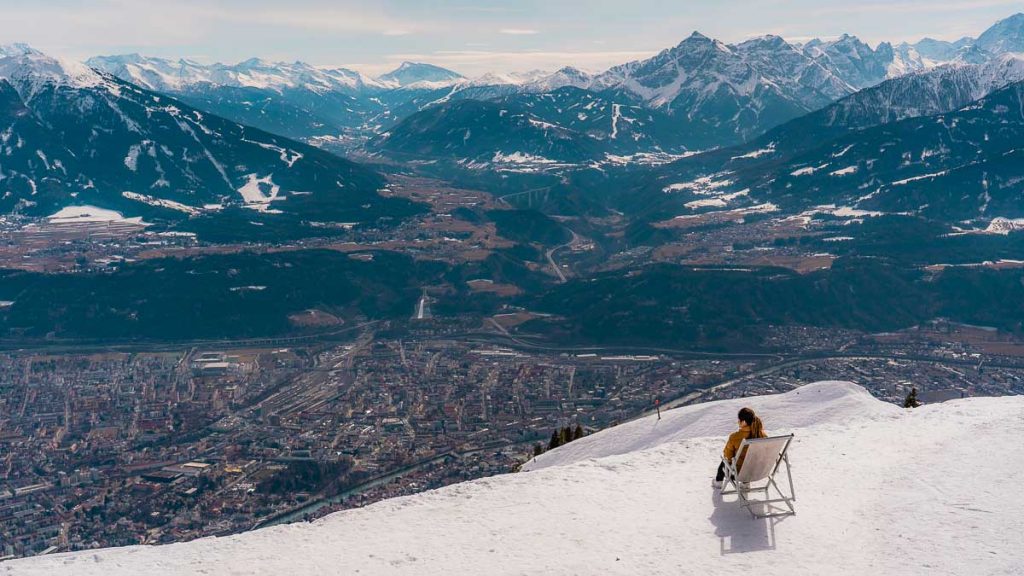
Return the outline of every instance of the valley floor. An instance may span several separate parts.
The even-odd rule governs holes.
[[[1019,574],[1024,562],[1024,499],[1018,489],[1024,479],[1024,456],[1013,439],[1024,423],[1024,397],[972,398],[907,411],[876,400],[859,387],[846,383],[817,383],[781,395],[723,401],[681,408],[606,430],[539,457],[526,472],[480,480],[332,515],[314,523],[281,526],[244,534],[157,547],[129,547],[25,559],[0,564],[0,575],[266,574],[759,574]],[[737,407],[748,403],[764,416],[770,433],[797,433],[792,453],[798,515],[777,520],[755,520],[730,497],[719,497],[708,485],[725,435],[732,427]]]

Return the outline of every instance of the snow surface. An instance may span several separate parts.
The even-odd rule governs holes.
[[[705,403],[663,412],[662,420],[647,418],[633,421],[584,438],[535,458],[524,466],[523,470],[537,470],[553,466],[562,466],[590,459],[630,453],[691,438],[727,436],[736,429],[735,415],[741,407],[748,406],[764,416],[765,425],[770,433],[777,434],[834,420],[830,413],[872,418],[896,415],[902,412],[898,407],[876,400],[864,389],[854,384],[843,382],[824,382],[806,386],[785,394],[735,399]]]
[[[1019,574],[1024,558],[1019,536],[1024,528],[1024,499],[1017,488],[1024,479],[1024,453],[1007,440],[1007,430],[1019,427],[1024,417],[1024,397],[965,399],[908,411],[873,399],[865,390],[848,383],[827,382],[809,385],[781,395],[714,402],[676,409],[611,428],[541,456],[525,468],[531,471],[479,480],[335,514],[315,522],[275,527],[239,535],[156,547],[137,546],[15,560],[0,564],[0,575],[105,576],[148,574],[374,574],[457,575],[466,574],[727,574],[767,576],[801,574]],[[791,453],[796,489],[796,517],[756,521],[729,496],[721,497],[708,484],[738,407],[749,404],[763,416],[769,433],[796,433]]]
[[[48,222],[59,224],[87,222],[93,223],[102,222],[122,222],[146,225],[140,217],[126,218],[119,212],[88,205],[80,205],[76,206],[68,206],[47,217]]]

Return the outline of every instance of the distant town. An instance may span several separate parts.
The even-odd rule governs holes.
[[[1024,394],[1024,346],[988,329],[942,323],[906,332],[870,335],[798,328],[779,329],[775,338],[790,345],[791,354],[700,357],[694,353],[544,350],[515,344],[501,333],[464,335],[443,321],[422,319],[400,326],[368,326],[345,343],[289,347],[191,348],[179,350],[71,351],[24,350],[0,353],[0,556],[11,557],[121,545],[163,543],[238,532],[277,523],[312,520],[327,513],[476,478],[512,472],[547,445],[553,431],[578,424],[588,434],[655,411],[707,400],[786,391],[809,382],[832,379],[854,380],[883,400],[901,404],[912,387],[926,404],[966,396]]]

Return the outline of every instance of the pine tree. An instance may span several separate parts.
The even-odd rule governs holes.
[[[536,443],[534,446],[533,450],[533,454],[535,457],[540,455],[544,452],[543,447],[541,443]]]
[[[574,431],[573,436],[573,440],[576,440],[584,437],[584,431],[581,425],[578,423]]]
[[[916,387],[913,387],[907,396],[904,402],[904,408],[915,408],[920,406],[921,404],[917,398],[917,394]]]
[[[549,444],[548,449],[553,449],[559,447],[561,439],[559,433],[556,429],[552,434]]]
[[[560,434],[560,444],[563,445],[567,444],[572,441],[572,434],[571,430],[568,426],[561,429]]]

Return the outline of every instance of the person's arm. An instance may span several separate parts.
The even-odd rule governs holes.
[[[729,438],[723,452],[723,456],[727,461],[731,461],[735,456],[739,446],[740,442],[734,433]]]

